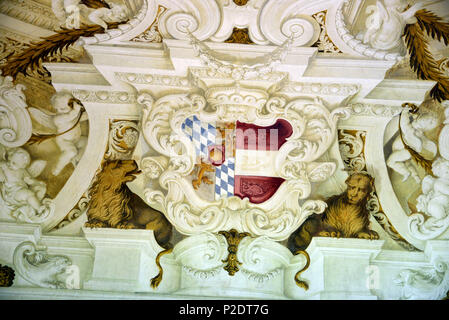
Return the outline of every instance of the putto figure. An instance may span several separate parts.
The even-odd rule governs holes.
[[[410,175],[414,178],[417,183],[421,182],[420,178],[417,171],[412,162],[412,156],[411,151],[407,149],[404,143],[418,155],[423,159],[429,161],[434,159],[437,153],[437,144],[425,136],[425,131],[430,131],[436,128],[438,124],[438,120],[433,114],[429,113],[413,114],[410,107],[405,107],[400,116],[400,134],[394,141],[392,147],[393,151],[386,161],[387,165],[403,177],[403,181],[407,180]]]
[[[52,135],[40,136],[45,138],[56,137],[56,143],[61,152],[57,162],[51,173],[57,177],[66,165],[72,162],[75,167],[81,157],[87,143],[87,137],[82,135],[81,122],[88,120],[87,115],[81,103],[75,99],[69,92],[58,92],[52,97],[51,102],[56,113],[50,113],[34,108],[28,108],[33,118],[41,124],[56,133]]]
[[[328,207],[323,214],[319,215],[315,214],[309,217],[290,237],[288,241],[288,248],[293,252],[306,249],[314,236],[323,237],[338,237],[349,238],[378,239],[379,237],[377,233],[369,228],[370,223],[369,218],[369,213],[366,207],[367,202],[373,189],[374,180],[370,175],[363,173],[354,173],[346,179],[347,189],[343,194],[333,196],[326,201]]]
[[[83,23],[97,24],[101,26],[106,30],[108,29],[107,23],[124,21],[128,16],[128,12],[126,7],[112,2],[111,3],[107,3],[101,0],[52,0],[52,10],[58,19],[63,22],[62,26],[69,29],[79,29]]]
[[[1,204],[3,210],[19,220],[33,220],[34,217],[46,216],[51,209],[46,201],[43,201],[46,193],[46,183],[36,179],[46,166],[46,161],[42,160],[36,160],[32,162],[29,154],[24,148],[14,148],[7,151],[4,156],[4,160],[0,161],[1,200],[3,200]]]
[[[433,162],[432,171],[435,176],[427,175],[422,182],[422,192],[424,193],[417,198],[417,209],[429,216],[423,226],[431,229],[431,228],[439,224],[449,216],[449,161],[440,157]]]
[[[372,14],[366,19],[366,25],[367,29],[363,36],[363,43],[369,44],[372,48],[403,53],[404,49],[401,39],[404,29],[406,25],[416,23],[415,13],[423,7],[423,3],[418,3],[407,9],[409,3],[405,0],[378,0],[375,6],[368,7],[367,12]]]

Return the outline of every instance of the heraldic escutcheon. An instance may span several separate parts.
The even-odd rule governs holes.
[[[148,93],[142,93],[137,100],[143,107],[142,129],[148,152],[142,156],[141,167],[148,181],[144,191],[145,199],[149,205],[159,208],[182,235],[191,235],[206,231],[216,232],[233,228],[257,236],[266,236],[275,241],[285,240],[311,213],[321,213],[325,207],[324,201],[310,199],[313,183],[324,181],[332,175],[336,167],[335,163],[317,161],[327,150],[335,137],[337,119],[348,116],[345,108],[336,108],[331,113],[320,99],[304,98],[288,101],[284,97],[271,96],[263,90],[238,87],[217,87],[208,89],[204,95],[194,94],[177,94],[165,96],[155,101]]]

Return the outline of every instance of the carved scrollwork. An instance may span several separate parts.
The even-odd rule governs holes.
[[[66,215],[62,221],[58,223],[53,230],[57,230],[62,228],[68,225],[73,222],[77,219],[83,214],[87,211],[89,204],[90,200],[87,190],[80,199],[74,208]]]
[[[278,1],[267,1],[260,12],[260,29],[263,35],[271,42],[278,45],[285,41],[287,38],[292,37],[295,39],[292,45],[295,46],[309,46],[316,42],[320,33],[320,27],[316,20],[309,16],[300,13],[300,9],[295,7],[295,3],[292,1],[286,1],[280,4]]]
[[[399,298],[402,300],[440,300],[446,297],[449,289],[449,275],[447,263],[437,260],[434,264],[433,268],[426,270],[419,270],[407,269],[403,270],[395,277],[394,282],[401,287],[401,294]]]
[[[334,163],[311,163],[323,155],[332,142],[336,132],[336,121],[349,113],[342,107],[329,112],[320,99],[298,99],[287,103],[284,98],[273,97],[269,99],[260,92],[242,88],[221,88],[208,91],[206,95],[209,105],[203,96],[198,95],[178,94],[165,96],[155,101],[149,94],[143,94],[137,98],[143,106],[142,130],[145,140],[157,154],[142,159],[142,165],[155,183],[149,183],[144,193],[147,203],[160,208],[179,232],[190,235],[203,231],[214,232],[235,228],[256,235],[264,235],[276,240],[286,239],[310,214],[323,212],[325,205],[320,201],[310,200],[299,203],[297,199],[306,199],[311,193],[311,182],[322,181],[331,175],[335,169]],[[272,197],[261,205],[250,203],[247,198],[241,199],[237,197],[223,198],[212,202],[202,199],[195,191],[186,177],[192,172],[196,158],[195,149],[191,140],[182,132],[181,125],[187,118],[194,115],[203,121],[229,120],[233,121],[237,120],[258,125],[271,125],[279,119],[286,119],[293,125],[293,134],[279,150],[275,163],[277,174],[286,180]]]
[[[135,122],[131,121],[115,121],[110,124],[109,138],[108,145],[108,149],[105,154],[105,158],[109,160],[121,160],[130,159],[132,153],[137,143],[139,135],[139,131],[138,126]]]
[[[176,245],[173,251],[177,261],[183,266],[183,271],[196,278],[202,280],[212,278],[218,275],[223,269],[224,264],[222,260],[227,256],[227,245],[224,236],[205,232],[185,239]]]
[[[219,28],[221,20],[221,11],[217,2],[213,0],[192,0],[188,7],[182,0],[173,0],[171,6],[171,11],[161,17],[159,24],[159,30],[161,33],[163,38],[173,38],[183,40],[187,39],[189,32],[194,33],[198,39],[203,40],[210,38],[217,30]]]
[[[251,237],[242,239],[237,255],[238,260],[241,261],[241,271],[248,279],[260,284],[262,284],[280,275],[283,269],[288,263],[291,254],[286,250],[284,251],[277,247],[279,245],[265,237],[259,237],[255,238]],[[267,263],[267,259],[272,258],[271,253],[275,252],[279,253],[276,259],[270,259],[270,263]]]
[[[31,119],[27,110],[26,98],[23,91],[25,88],[22,84],[14,85],[11,76],[4,77],[0,75],[0,144],[12,148],[21,146],[31,137],[32,129]]]
[[[30,283],[39,287],[54,288],[66,288],[66,283],[60,279],[66,271],[66,268],[70,266],[71,262],[69,258],[65,256],[48,254],[45,247],[35,245],[34,243],[28,241],[22,243],[15,249],[13,257],[14,265],[18,274]]]

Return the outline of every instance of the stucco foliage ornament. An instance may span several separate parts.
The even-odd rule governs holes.
[[[63,278],[67,268],[72,264],[69,258],[61,255],[49,255],[46,248],[28,241],[22,243],[15,249],[13,258],[15,269],[19,275],[32,284],[40,287],[53,288],[66,288],[67,286]]]
[[[433,268],[429,270],[420,270],[406,269],[401,271],[394,280],[396,284],[402,287],[400,298],[402,300],[440,300],[446,297],[449,287],[449,275],[447,263],[440,261],[436,261]]]
[[[325,207],[324,202],[316,200],[306,200],[310,195],[313,182],[321,182],[332,175],[336,166],[333,162],[314,162],[324,154],[333,141],[336,133],[336,124],[339,118],[345,117],[350,113],[344,108],[338,108],[330,113],[320,99],[305,98],[288,101],[281,97],[269,97],[267,93],[258,90],[236,87],[234,88],[213,88],[208,90],[204,96],[196,94],[177,94],[164,96],[156,101],[148,94],[144,93],[138,97],[138,102],[143,105],[142,130],[146,142],[154,150],[154,154],[142,159],[141,168],[150,179],[144,192],[147,203],[160,209],[179,232],[190,236],[199,232],[215,232],[232,229],[258,236],[266,236],[276,241],[286,239],[311,213],[321,213]],[[279,149],[274,162],[274,169],[278,176],[285,179],[272,197],[262,203],[251,203],[248,198],[224,197],[214,201],[205,200],[196,193],[188,177],[194,168],[197,159],[194,144],[183,132],[181,127],[185,120],[194,115],[202,121],[238,121],[263,126],[273,125],[278,119],[288,120],[293,129],[293,133]]]
[[[0,142],[3,146],[12,148],[21,146],[31,137],[32,131],[32,126],[30,117],[28,113],[25,95],[22,91],[26,88],[22,85],[14,85],[12,77],[8,76],[4,77],[0,75]]]

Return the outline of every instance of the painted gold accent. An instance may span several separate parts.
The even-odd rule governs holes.
[[[0,265],[0,287],[9,287],[13,285],[13,282],[15,277],[15,273],[13,269],[7,266],[4,266]]]
[[[418,23],[407,25],[404,30],[405,41],[407,46],[410,57],[410,65],[417,74],[420,79],[427,80],[432,80],[437,82],[436,86],[430,91],[430,96],[434,99],[440,102],[449,99],[449,80],[439,68],[438,63],[433,57],[429,49],[429,42],[426,36],[439,41],[443,41],[446,46],[449,44],[449,23],[443,22],[441,18],[427,10],[423,9],[416,12],[415,16]]]
[[[342,53],[342,52],[333,42],[330,38],[327,32],[326,27],[326,22],[327,10],[323,10],[312,15],[312,19],[313,18],[317,21],[320,26],[320,34],[318,40],[311,46],[313,47],[317,47],[319,50],[319,52],[332,53]]]
[[[304,255],[306,258],[306,265],[300,270],[296,273],[294,278],[295,280],[296,285],[306,290],[306,292],[309,288],[309,287],[308,283],[303,280],[300,280],[299,275],[309,268],[310,264],[310,257],[308,253],[304,250],[299,250],[295,252],[295,255],[300,254]]]
[[[254,44],[254,42],[250,39],[248,31],[248,28],[244,28],[242,29],[234,27],[231,35],[226,41],[225,39],[225,43],[230,43],[249,44]]]
[[[206,172],[214,172],[215,170],[211,164],[205,162],[204,163],[202,159],[201,160],[200,164],[196,164],[195,166],[199,169],[198,173],[197,178],[192,181],[192,185],[196,191],[203,182],[207,184],[213,184],[213,183],[208,177],[204,176]]]
[[[163,13],[165,13],[168,9],[162,5],[158,5],[157,13],[155,18],[149,27],[143,32],[137,36],[132,39],[131,40],[131,41],[140,42],[158,42],[156,43],[162,42],[162,37],[159,31],[158,26],[159,20]]]
[[[232,229],[229,231],[221,231],[218,233],[226,238],[228,245],[228,255],[227,259],[221,261],[227,263],[224,268],[230,276],[234,276],[236,272],[239,272],[239,267],[242,263],[237,260],[237,254],[238,246],[241,240],[245,237],[250,236],[250,233],[245,232],[240,234],[236,229]]]
[[[248,2],[250,0],[233,0],[234,3],[239,6],[245,6]]]

